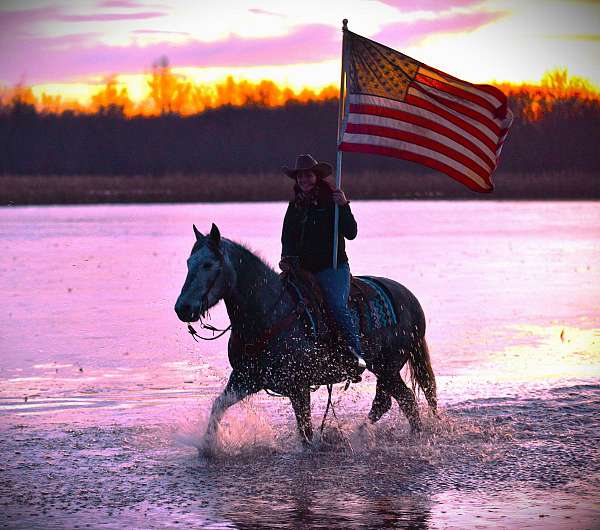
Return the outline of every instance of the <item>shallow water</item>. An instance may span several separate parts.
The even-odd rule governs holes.
[[[260,394],[231,409],[225,417],[215,455],[207,460],[196,456],[210,404],[227,380],[226,339],[196,345],[173,313],[173,305],[185,276],[185,260],[193,243],[192,222],[205,231],[216,221],[225,237],[246,243],[273,265],[278,262],[280,226],[285,204],[170,205],[15,208],[0,209],[0,290],[3,299],[0,336],[0,526],[12,528],[162,528],[198,526],[212,528],[598,528],[600,478],[600,207],[597,203],[353,202],[360,238],[347,244],[353,272],[393,277],[406,285],[419,297],[427,316],[429,344],[439,387],[441,419],[430,418],[423,404],[424,433],[414,438],[397,406],[373,427],[363,423],[375,390],[372,376],[344,393],[339,385],[333,394],[336,417],[330,416],[313,452],[301,451],[290,406],[285,400]],[[318,428],[327,402],[322,388],[313,395],[313,421]],[[226,313],[220,305],[211,312],[218,327],[227,325]]]

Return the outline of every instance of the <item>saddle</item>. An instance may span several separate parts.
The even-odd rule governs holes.
[[[375,278],[368,276],[351,276],[350,292],[348,302],[348,306],[358,323],[360,334],[364,336],[372,335],[377,332],[397,323],[397,318],[391,297],[386,288]],[[304,307],[304,315],[310,332],[313,337],[319,339],[325,339],[328,335],[330,339],[337,338],[339,334],[335,320],[328,310],[319,284],[312,272],[297,267],[293,271],[281,273],[292,295],[301,301]]]
[[[306,325],[308,334],[315,340],[324,344],[338,345],[343,342],[334,318],[330,314],[317,281],[313,274],[303,269],[297,268],[280,273],[282,280],[295,302],[293,310],[266,330],[252,343],[244,343],[237,334],[232,333],[230,340],[236,350],[241,350],[244,354],[256,356],[260,354],[272,339],[287,329],[299,318],[303,319]],[[372,336],[383,329],[396,324],[397,320],[392,298],[383,284],[376,278],[368,276],[351,277],[351,286],[348,304],[351,312],[359,324],[359,332],[362,337]]]

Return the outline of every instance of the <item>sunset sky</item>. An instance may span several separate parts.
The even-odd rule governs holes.
[[[146,77],[154,62],[166,55],[176,73],[182,73],[197,82],[219,81],[231,74],[235,79],[269,79],[297,90],[305,86],[316,88],[339,83],[342,18],[349,18],[349,29],[401,51],[425,63],[472,82],[507,81],[538,81],[546,70],[568,67],[570,74],[581,76],[600,87],[600,2],[556,0],[306,0],[302,1],[248,0],[211,1],[157,0],[88,0],[72,1],[50,0],[3,0],[0,4],[0,86],[22,84],[47,93],[85,101],[111,74],[128,87],[131,98],[143,98],[147,91]]]

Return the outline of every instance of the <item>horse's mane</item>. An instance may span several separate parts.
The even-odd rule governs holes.
[[[222,238],[221,242],[227,246],[226,251],[231,254],[241,254],[247,266],[248,270],[253,270],[257,272],[264,269],[269,273],[275,275],[279,275],[267,262],[254,251],[245,244],[236,242],[226,238]],[[197,240],[192,248],[191,255],[202,248],[207,243],[203,240]]]
[[[253,268],[258,269],[262,266],[272,273],[277,274],[275,270],[260,256],[253,250],[245,244],[236,242],[228,239],[222,239],[234,248],[234,252],[242,253],[245,259],[249,266]]]

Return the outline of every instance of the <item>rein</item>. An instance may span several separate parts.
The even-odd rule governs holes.
[[[213,337],[203,337],[199,335],[192,325],[188,322],[187,328],[193,339],[197,342],[199,342],[198,338],[202,340],[210,341],[215,340],[221,337],[228,331],[231,329],[231,324],[226,328],[222,330],[215,327],[209,324],[205,323],[200,320],[200,327],[208,330],[213,333]],[[215,332],[220,332],[219,335],[215,336],[214,335]]]
[[[272,338],[278,335],[290,327],[295,321],[301,317],[305,309],[303,300],[297,299],[296,304],[290,313],[280,319],[264,331],[262,335],[257,338],[254,343],[243,343],[242,348],[243,352],[248,354],[255,355],[261,353]],[[279,296],[270,312],[272,312],[282,299],[286,291],[283,285]],[[237,341],[242,341],[235,333],[232,338]]]
[[[334,409],[332,401],[332,396],[333,384],[327,384],[326,386],[328,393],[328,399],[326,407],[320,428],[321,437],[322,436],[326,420],[330,406],[335,419],[337,420],[337,416]]]

